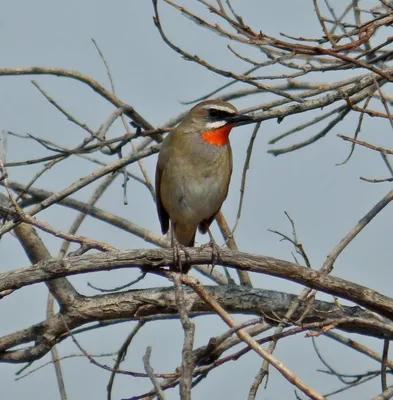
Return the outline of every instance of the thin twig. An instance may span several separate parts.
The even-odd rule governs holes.
[[[321,271],[328,273],[333,269],[334,262],[341,253],[350,243],[372,220],[381,211],[393,200],[393,190],[391,190],[363,217],[361,219],[357,224],[337,245],[331,252],[323,264]]]
[[[180,383],[180,398],[183,400],[191,400],[191,395],[193,372],[195,368],[195,360],[193,356],[193,349],[195,330],[195,326],[188,317],[187,312],[187,306],[185,301],[181,278],[179,273],[173,273],[172,277],[174,284],[176,298],[180,319],[184,332],[184,338],[182,354],[181,374]]]
[[[154,371],[150,364],[150,358],[152,349],[149,345],[146,349],[145,356],[144,354],[143,361],[145,370],[154,386],[155,390],[156,390],[156,394],[159,400],[165,400],[165,396],[163,391],[155,375],[154,376]]]
[[[389,354],[389,346],[390,342],[387,338],[384,341],[382,357],[381,370],[381,384],[382,390],[384,393],[387,389],[387,365]]]
[[[129,347],[133,339],[141,328],[142,328],[145,323],[144,321],[139,321],[135,326],[131,332],[127,337],[117,353],[117,357],[111,373],[109,381],[107,385],[107,400],[112,400],[112,390],[116,374],[122,361],[124,361]]]
[[[281,362],[266,351],[244,330],[240,330],[235,333],[258,354],[265,359],[272,365],[290,382],[312,399],[322,400],[326,398],[315,391],[301,380],[294,374]],[[233,319],[214,299],[209,296],[201,284],[196,280],[188,276],[182,275],[182,282],[191,287],[205,302],[211,306],[220,317],[229,326],[234,328],[237,324]]]
[[[237,214],[236,219],[234,226],[232,230],[232,235],[233,235],[237,227],[240,220],[242,209],[245,190],[247,172],[250,167],[250,162],[254,143],[257,135],[261,125],[259,121],[255,126],[251,137],[249,143],[246,154],[246,157],[243,168],[241,184],[240,189],[240,196]]]

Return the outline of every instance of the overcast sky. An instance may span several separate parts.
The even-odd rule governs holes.
[[[105,69],[91,41],[96,40],[111,67],[119,98],[132,106],[155,126],[162,126],[170,119],[190,108],[179,103],[204,95],[228,81],[183,59],[164,44],[153,24],[153,9],[150,1],[54,1],[0,1],[0,41],[1,67],[21,67],[40,66],[73,69],[91,76],[109,88]],[[278,124],[275,120],[264,122],[257,138],[249,172],[242,216],[236,235],[239,250],[291,260],[291,247],[267,230],[272,229],[291,234],[291,228],[284,214],[286,210],[295,221],[298,233],[314,268],[319,268],[329,252],[389,190],[391,184],[371,184],[360,181],[359,176],[374,178],[388,177],[388,172],[379,155],[369,150],[357,149],[349,163],[337,167],[348,155],[350,146],[336,137],[337,133],[353,135],[357,121],[356,117],[349,118],[321,141],[302,150],[277,157],[267,154],[269,140],[311,116],[292,116]],[[30,133],[66,146],[78,145],[86,133],[71,123],[50,104],[30,82],[34,78],[55,100],[76,117],[96,130],[107,118],[114,108],[82,83],[63,78],[38,76],[34,77],[0,77],[0,129],[21,134]],[[354,241],[339,258],[333,274],[391,296],[393,276],[393,247],[391,243],[393,208],[389,205]],[[277,35],[282,32],[296,36],[313,37],[321,34],[311,2],[232,1],[249,25],[270,35]],[[216,65],[242,73],[248,68],[226,50],[227,41],[195,25],[172,9],[162,6],[162,22],[168,34],[176,44]],[[134,341],[123,368],[142,371],[143,367],[141,360],[147,345],[153,345],[151,362],[156,371],[168,372],[179,364],[182,339],[180,321],[149,323]],[[262,361],[252,352],[240,361],[216,370],[195,389],[195,399],[217,399],[223,389],[233,399],[244,399]],[[24,289],[2,300],[0,310],[0,336],[24,328],[45,318],[47,289],[43,284]],[[309,339],[300,338],[280,341],[275,354],[305,381],[322,393],[339,387],[339,381],[314,370],[323,367],[318,361]],[[129,182],[128,206],[123,205],[120,178],[101,199],[99,206],[159,233],[159,225],[152,199],[137,183]],[[32,396],[41,400],[51,400],[59,397],[53,367],[49,366],[18,382],[13,381],[19,365],[0,364],[0,385],[5,399],[20,399]],[[69,399],[105,399],[109,374],[93,366],[84,358],[74,358],[62,362]],[[241,174],[252,126],[236,129],[231,135],[235,167],[229,195],[222,209],[232,227],[235,220],[239,199]],[[328,360],[343,373],[359,373],[378,368],[377,364],[325,338],[316,340]],[[61,189],[95,170],[97,166],[72,158],[44,175],[35,185],[53,191]],[[81,343],[91,354],[116,351],[135,324],[131,322],[78,337]],[[150,247],[147,243],[89,218],[80,231],[81,235],[107,242],[120,249]],[[136,271],[121,271],[76,277],[70,279],[83,294],[93,294],[86,282],[107,287],[121,284],[138,276]],[[0,243],[0,267],[3,272],[30,264],[16,239],[8,234]],[[360,139],[392,148],[392,130],[387,123],[366,118]],[[40,146],[21,139],[9,138],[6,161],[25,160],[45,153]],[[294,399],[293,387],[274,371],[270,376],[268,388],[260,391],[258,399]],[[131,397],[152,387],[147,380],[118,376],[115,381],[114,398]],[[226,326],[216,317],[197,318],[196,346],[206,344],[210,336],[224,331]],[[58,206],[40,214],[40,218],[63,230],[68,230],[74,213]],[[261,275],[253,278],[254,286],[296,293],[302,290],[297,284]],[[334,398],[339,399],[366,399],[379,392],[380,382],[376,380]],[[10,180],[27,183],[40,168],[34,166],[9,169]],[[259,94],[234,103],[240,109],[265,103],[271,97]],[[57,255],[61,241],[41,233],[53,256]],[[284,142],[283,147],[315,134],[321,124]],[[58,346],[61,355],[79,352],[70,339]],[[168,284],[159,278],[150,278],[138,284],[141,288]],[[380,353],[382,342],[367,338],[355,337]],[[111,137],[122,135],[125,129],[116,123],[110,132]],[[152,177],[156,160],[155,156],[145,162]],[[89,199],[90,188],[75,196],[83,201]],[[202,16],[216,20],[200,6],[195,6]],[[178,399],[176,389],[168,392],[168,399]],[[46,357],[33,364],[37,366],[50,359]],[[323,82],[324,74],[311,78]],[[331,2],[339,8],[343,4],[338,0]],[[198,244],[208,240],[198,236]],[[103,362],[112,364],[110,357]]]

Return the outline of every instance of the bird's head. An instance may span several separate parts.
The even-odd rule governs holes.
[[[200,134],[203,140],[208,143],[213,145],[220,146],[227,145],[229,134],[232,128],[243,123],[253,121],[252,117],[239,113],[235,106],[227,102],[218,100],[209,100],[200,103],[193,107],[182,121],[181,126],[185,131],[192,132]]]

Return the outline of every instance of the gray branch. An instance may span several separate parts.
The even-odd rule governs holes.
[[[49,352],[52,346],[66,338],[69,334],[65,326],[72,330],[96,321],[100,321],[98,327],[106,321],[117,322],[135,320],[173,318],[178,318],[178,308],[173,287],[165,287],[131,291],[86,297],[82,296],[78,297],[69,308],[33,326],[0,338],[0,362],[19,363],[33,361],[42,357]],[[224,286],[209,286],[205,288],[210,296],[217,300],[228,312],[263,316],[268,323],[278,324],[278,319],[283,317],[291,303],[296,299],[296,295],[260,289],[249,288],[244,286],[228,285]],[[302,324],[337,321],[337,328],[349,332],[362,334],[377,337],[393,338],[393,324],[389,321],[359,307],[336,306],[337,304],[315,300],[314,306],[303,320]],[[185,302],[191,306],[188,312],[190,317],[212,314],[211,308],[199,298],[197,294],[188,288],[184,288]],[[306,310],[307,304],[302,303],[292,318],[292,322],[298,320]],[[30,343],[26,348],[12,349],[26,343]]]
[[[292,281],[316,290],[324,292],[353,302],[378,313],[389,319],[393,319],[393,299],[368,288],[337,277],[330,276],[320,272],[286,261],[260,255],[255,255],[227,249],[220,249],[220,259],[216,264],[240,270],[269,275]],[[30,267],[0,274],[0,295],[25,286],[53,279],[77,274],[126,268],[139,268],[146,272],[157,272],[159,268],[172,266],[174,262],[172,249],[145,250],[141,249],[90,255],[77,256],[60,260],[55,259],[42,261]],[[212,256],[211,249],[203,248],[189,248],[187,252],[187,257],[182,253],[181,260],[182,264],[201,265],[211,264]]]

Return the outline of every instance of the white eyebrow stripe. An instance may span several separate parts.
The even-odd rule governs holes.
[[[217,121],[213,122],[210,122],[206,124],[207,131],[208,130],[212,130],[217,129],[227,124],[227,122],[225,121]]]
[[[233,114],[237,113],[234,110],[229,107],[221,105],[215,105],[207,104],[209,105],[205,105],[203,108],[208,110],[210,109],[214,109],[223,111]]]

